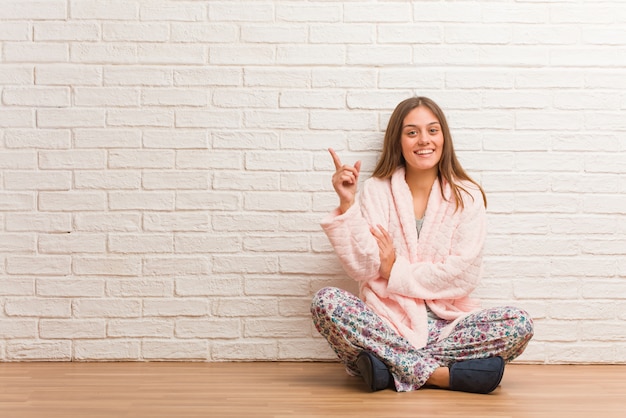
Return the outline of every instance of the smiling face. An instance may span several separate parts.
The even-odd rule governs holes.
[[[403,121],[401,135],[401,142],[402,152],[406,165],[407,172],[419,173],[420,172],[438,172],[438,164],[442,155],[444,143],[444,137],[440,122],[431,110],[424,106],[418,106],[409,112]]]

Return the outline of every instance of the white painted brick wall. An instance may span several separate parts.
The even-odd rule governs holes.
[[[398,101],[413,95],[429,95],[446,109],[462,164],[487,190],[490,235],[487,240],[484,281],[476,293],[487,305],[512,304],[528,309],[535,319],[537,334],[520,361],[556,363],[626,363],[626,84],[626,3],[620,0],[384,1],[288,1],[4,0],[0,8],[0,361],[65,360],[306,360],[335,358],[311,324],[308,307],[312,294],[322,286],[335,285],[355,291],[356,287],[343,273],[318,223],[337,202],[330,183],[332,164],[325,149],[333,146],[347,163],[362,159],[365,178],[375,165],[388,115]]]

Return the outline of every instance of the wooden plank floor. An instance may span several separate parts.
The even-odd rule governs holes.
[[[0,363],[0,417],[11,418],[34,417],[210,417],[214,418],[231,417],[445,417],[626,417],[626,366],[592,365],[508,365],[502,385],[489,396],[430,389],[400,394],[390,390],[368,393],[360,379],[346,375],[338,363],[294,363],[286,362],[230,363],[136,363]]]

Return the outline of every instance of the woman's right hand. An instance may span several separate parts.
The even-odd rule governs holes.
[[[336,170],[332,178],[332,183],[340,201],[339,209],[343,214],[351,207],[354,202],[357,190],[357,186],[361,165],[361,161],[357,161],[354,166],[342,165],[341,161],[338,156],[332,148],[328,148],[333,160]]]

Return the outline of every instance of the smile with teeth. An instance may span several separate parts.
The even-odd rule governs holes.
[[[420,155],[429,155],[435,152],[431,149],[421,149],[423,150],[418,150],[414,152],[415,154]]]

